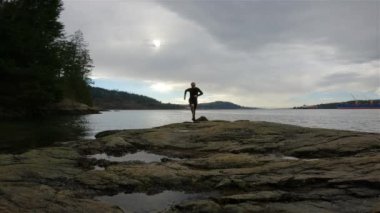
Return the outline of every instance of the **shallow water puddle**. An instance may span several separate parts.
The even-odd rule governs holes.
[[[90,155],[86,156],[89,158],[94,158],[98,160],[106,160],[114,162],[118,162],[137,161],[142,161],[147,163],[156,162],[161,162],[161,159],[166,158],[174,160],[178,159],[177,158],[173,158],[162,155],[161,155],[150,153],[143,151],[139,151],[135,153],[129,153],[119,157],[108,155],[105,153]]]
[[[175,132],[182,133],[187,133],[191,131],[189,130],[178,130]]]
[[[179,203],[186,200],[200,199],[205,198],[217,195],[214,193],[188,193],[177,191],[169,191],[167,190],[160,193],[152,195],[148,195],[144,193],[131,193],[129,194],[121,193],[114,196],[99,196],[94,199],[116,205],[122,208],[126,212],[156,212],[164,210],[171,206]]]
[[[279,154],[270,154],[269,156],[274,159],[279,159],[293,161],[301,160],[306,161],[316,161],[320,159],[307,159],[299,158],[291,156],[287,156]]]
[[[296,160],[311,161],[317,161],[320,159],[313,159],[315,158],[311,159],[303,159],[291,156],[283,156],[282,159],[287,160]]]
[[[288,160],[299,160],[299,158],[291,156],[282,156],[281,159]]]
[[[100,166],[95,165],[94,168],[94,170],[101,171],[105,170],[105,168]]]

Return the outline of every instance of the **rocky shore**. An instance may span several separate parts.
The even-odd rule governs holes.
[[[90,114],[94,114],[99,113],[100,109],[99,108],[90,106],[86,104],[82,103],[69,99],[64,99],[60,101],[60,102],[49,107],[47,110],[50,114],[65,115],[75,115]]]
[[[33,150],[17,155],[6,154],[0,155],[0,212],[121,212],[129,210],[95,199],[99,196],[138,192],[153,194],[168,190],[197,193],[216,192],[211,196],[183,201],[167,207],[161,212],[356,212],[380,212],[380,134],[308,128],[266,122],[232,121],[207,121],[197,123],[178,123],[150,129],[111,131],[98,134],[98,139],[66,142],[52,146]],[[91,155],[104,153],[115,156],[120,156],[140,150],[167,157],[158,162],[125,161],[120,162],[91,158]]]

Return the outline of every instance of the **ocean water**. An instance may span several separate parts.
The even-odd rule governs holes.
[[[240,120],[263,121],[297,125],[307,127],[312,127],[334,129],[368,132],[375,132],[380,133],[380,110],[376,109],[362,110],[351,110],[327,109],[319,110],[273,109],[259,109],[257,110],[201,110],[197,111],[197,117],[201,116],[205,116],[210,120],[226,120],[231,121]],[[92,137],[98,132],[113,129],[134,129],[149,128],[178,122],[191,121],[191,114],[189,110],[120,110],[118,111],[107,111],[100,114],[94,114],[83,116],[87,123],[87,128],[86,137]]]
[[[16,121],[0,121],[0,153],[16,153],[25,151],[31,148],[47,146],[59,141],[63,141],[94,138],[96,133],[107,130],[120,129],[141,129],[155,127],[172,123],[191,121],[191,114],[190,110],[114,110],[102,112],[101,114],[93,114],[78,116],[63,116],[40,120]],[[210,120],[226,120],[231,121],[240,120],[265,121],[311,127],[369,132],[380,133],[380,109],[362,110],[340,110],[336,109],[328,110],[323,110],[267,109],[259,109],[257,110],[201,110],[197,111],[197,117],[201,116],[205,116]]]

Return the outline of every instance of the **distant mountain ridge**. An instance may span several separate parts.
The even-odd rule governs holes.
[[[153,98],[147,96],[135,94],[127,92],[115,90],[110,90],[102,88],[96,87],[91,87],[91,94],[94,105],[95,106],[101,109],[157,109],[184,109],[189,108],[187,104],[182,105],[178,104],[163,103]],[[205,103],[201,103],[198,105],[198,109],[252,109],[254,108],[244,107],[230,102],[222,101],[215,101],[217,102]]]
[[[202,103],[198,105],[198,109],[254,109],[249,107],[244,107],[230,102],[222,101],[214,101],[216,102],[206,103]]]

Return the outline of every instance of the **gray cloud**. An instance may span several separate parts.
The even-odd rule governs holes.
[[[216,3],[212,1],[158,1],[163,5],[179,15],[197,23],[209,32],[222,43],[233,49],[244,51],[250,51],[269,43],[286,43],[290,42],[305,43],[323,43],[338,47],[341,55],[349,60],[358,61],[369,61],[380,58],[379,33],[380,21],[380,1],[364,0],[362,1],[224,1]]]
[[[349,72],[345,73],[336,73],[323,77],[319,83],[318,86],[323,87],[329,87],[348,88],[353,87],[362,90],[362,91],[371,90],[375,91],[376,88],[380,88],[380,76],[376,77],[376,73],[372,74],[369,75],[365,73],[352,72]]]

